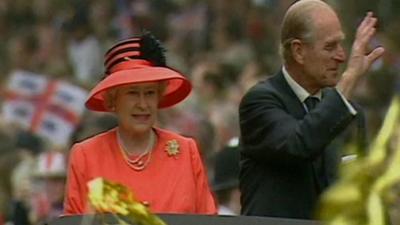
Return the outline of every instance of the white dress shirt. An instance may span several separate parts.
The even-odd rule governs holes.
[[[312,95],[309,93],[291,77],[284,66],[283,66],[282,70],[284,77],[293,91],[301,102],[303,103],[303,106],[308,113],[308,110],[304,102],[309,96],[317,97],[320,101],[322,97],[322,93],[320,89],[316,94]],[[357,112],[354,108],[342,94],[338,91],[338,92],[342,99],[344,103],[345,104],[352,115],[356,115],[358,113]]]

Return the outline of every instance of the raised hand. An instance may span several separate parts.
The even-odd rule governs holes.
[[[351,97],[354,87],[359,79],[361,77],[367,72],[373,62],[383,55],[384,51],[384,47],[377,47],[371,51],[367,48],[371,40],[371,39],[376,32],[375,26],[377,22],[377,18],[373,17],[373,13],[369,11],[357,29],[356,35],[351,51],[347,67],[340,82],[338,83],[337,87],[342,93],[347,98]]]
[[[368,12],[366,16],[358,27],[354,43],[353,44],[348,64],[347,70],[352,73],[353,73],[357,76],[364,74],[369,68],[372,63],[377,59],[383,55],[384,51],[384,47],[378,47],[374,49],[368,54],[368,45],[373,35],[375,34],[376,30],[375,26],[377,22],[377,18],[373,17],[373,12]]]

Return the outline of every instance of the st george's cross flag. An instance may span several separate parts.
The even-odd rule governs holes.
[[[57,145],[65,146],[78,125],[84,110],[84,103],[87,97],[88,92],[78,86],[62,80],[50,80],[46,76],[26,71],[16,71],[11,74],[6,87],[3,105],[2,108],[4,120],[7,122],[17,124],[36,133]]]

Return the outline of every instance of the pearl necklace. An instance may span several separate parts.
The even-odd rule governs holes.
[[[149,163],[151,158],[153,146],[154,145],[155,135],[153,131],[150,132],[150,136],[148,144],[145,150],[139,156],[134,159],[131,159],[128,152],[125,147],[121,138],[119,131],[117,129],[117,139],[120,150],[124,158],[128,165],[128,166],[137,171],[141,171],[145,169]],[[144,159],[147,154],[147,157],[144,162]]]

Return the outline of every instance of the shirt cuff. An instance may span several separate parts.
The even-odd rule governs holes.
[[[354,116],[358,113],[357,112],[347,99],[343,96],[341,92],[337,90],[337,91],[342,99],[344,103],[348,109],[350,113]]]

